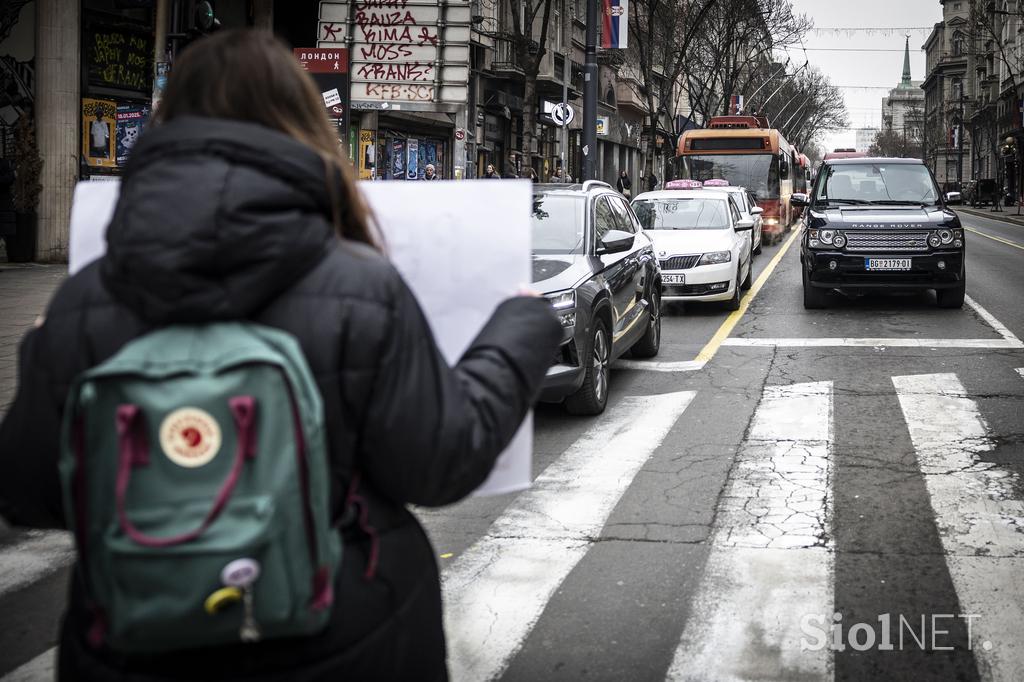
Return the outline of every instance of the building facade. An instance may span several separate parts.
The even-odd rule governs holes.
[[[882,98],[882,127],[900,137],[912,146],[920,143],[923,134],[924,116],[924,93],[921,88],[922,81],[912,80],[909,52],[909,37],[905,46],[902,76],[899,84],[889,92],[887,97]]]
[[[976,58],[973,46],[973,32],[970,27],[971,3],[966,0],[958,0],[951,2],[941,2],[944,18],[936,24],[923,46],[926,54],[926,77],[922,86],[925,97],[924,107],[925,121],[925,160],[943,189],[958,189],[970,180],[979,177],[991,177],[991,166],[975,164],[975,143],[978,138],[976,127],[972,122],[978,101],[978,86],[974,78]]]

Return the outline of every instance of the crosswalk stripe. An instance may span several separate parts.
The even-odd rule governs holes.
[[[801,651],[802,625],[804,617],[830,618],[833,611],[831,516],[832,382],[818,382],[765,389],[746,441],[740,450],[718,508],[707,564],[680,642],[667,675],[668,680],[827,679],[832,676],[832,656],[829,650]]]
[[[0,597],[33,583],[70,564],[74,558],[73,544],[69,532],[28,530],[20,533],[11,545],[0,544]]]
[[[1020,529],[1024,521],[1024,504],[1015,498],[1018,476],[998,466],[981,460],[981,454],[993,450],[988,427],[975,402],[967,397],[967,392],[954,373],[892,377],[928,491],[953,583],[964,614],[981,614],[974,620],[970,643],[983,680],[1024,680],[1024,648],[1019,635],[1020,623],[1024,621],[1024,534]]]
[[[55,670],[56,666],[57,648],[53,647],[43,653],[0,678],[0,682],[41,682],[45,680],[52,680],[56,678]]]
[[[488,533],[452,564],[442,577],[450,672],[453,680],[474,682],[496,678],[503,672],[540,617],[550,597],[586,553],[626,489],[692,401],[695,392],[679,392],[667,394],[625,398],[541,474],[530,489],[520,495],[491,526]]]

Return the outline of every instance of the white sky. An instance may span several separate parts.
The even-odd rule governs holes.
[[[881,99],[887,95],[887,89],[895,87],[901,80],[905,34],[910,33],[911,72],[913,80],[925,80],[925,55],[921,48],[935,23],[942,20],[942,9],[939,0],[793,0],[796,11],[812,18],[816,28],[902,27],[928,27],[924,30],[896,31],[890,33],[861,31],[850,34],[812,31],[805,40],[808,60],[831,78],[834,84],[840,86],[879,86],[884,89],[841,88],[848,109],[851,128],[881,126]],[[854,147],[855,135],[853,129],[824,135],[823,140],[826,151],[839,147]],[[858,52],[818,51],[811,48],[837,48],[848,49],[865,48],[898,50],[894,52]],[[806,61],[803,51],[798,47],[789,51],[792,66],[798,67]]]

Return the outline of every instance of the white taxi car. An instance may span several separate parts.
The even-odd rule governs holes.
[[[741,292],[750,288],[752,281],[751,241],[754,222],[744,218],[727,193],[710,189],[703,189],[697,181],[677,180],[667,184],[664,190],[639,194],[631,204],[647,236],[651,238],[662,269],[662,301],[725,301],[730,310],[739,309]]]
[[[712,189],[729,193],[736,203],[744,219],[748,219],[754,221],[754,227],[752,231],[752,255],[758,255],[762,252],[763,238],[763,209],[757,205],[753,195],[745,188],[730,185],[727,180],[712,179],[703,182],[703,188]]]

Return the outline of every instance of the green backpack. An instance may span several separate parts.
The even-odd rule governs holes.
[[[66,411],[60,469],[65,507],[79,553],[78,566],[93,619],[89,641],[125,652],[156,652],[316,633],[326,625],[333,600],[332,586],[342,553],[339,532],[331,527],[328,459],[321,397],[297,341],[284,332],[253,324],[231,322],[194,326],[175,326],[152,332],[126,345],[118,354],[80,376],[70,391]]]

